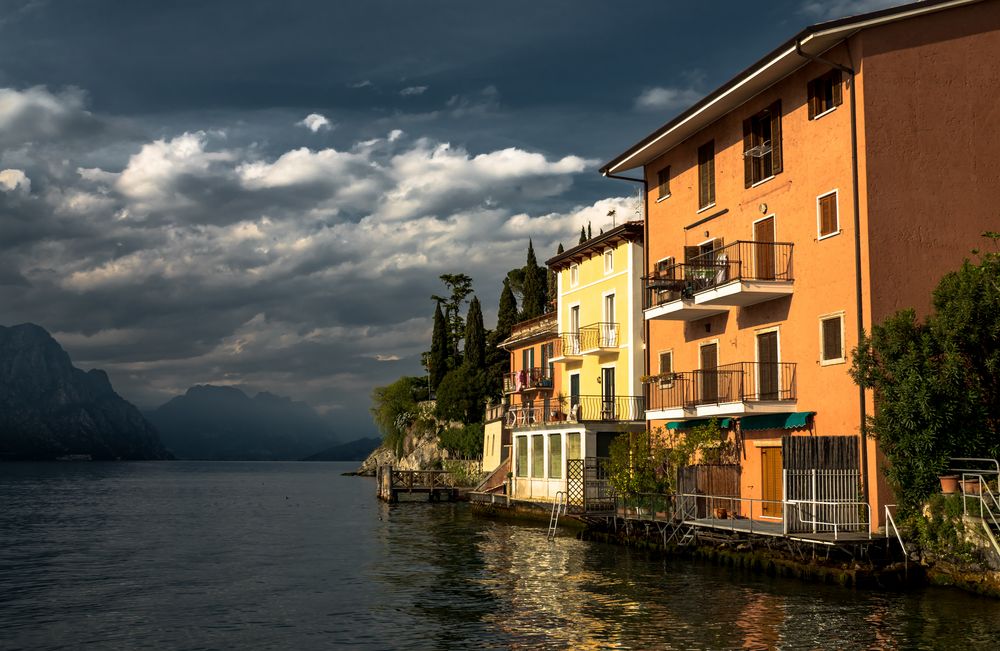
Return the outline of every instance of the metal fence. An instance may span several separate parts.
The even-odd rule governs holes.
[[[567,502],[569,511],[576,513],[599,513],[612,512],[615,507],[615,499],[608,475],[608,467],[609,459],[592,457],[584,459],[567,459]]]
[[[863,531],[869,527],[870,519],[867,512],[867,504],[860,501],[860,471],[856,469],[844,469],[834,470],[813,468],[806,470],[783,469],[785,490],[785,524],[787,533]]]
[[[796,363],[784,362],[777,363],[765,362],[738,362],[709,369],[673,373],[654,379],[646,384],[648,410],[694,407],[698,405],[748,401],[794,400],[796,396]]]

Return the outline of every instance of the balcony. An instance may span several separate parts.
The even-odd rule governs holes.
[[[792,243],[737,241],[727,246],[692,258],[681,264],[672,265],[652,276],[645,278],[646,287],[644,305],[646,319],[693,320],[725,312],[729,307],[744,307],[791,295],[793,291],[792,260]]]
[[[582,327],[576,332],[561,333],[555,343],[552,361],[563,361],[580,358],[584,355],[611,352],[619,349],[619,324],[612,322],[601,322]]]
[[[672,373],[647,383],[647,419],[679,419],[695,417],[733,416],[780,412],[794,410],[796,395],[796,363],[736,362],[711,369]]]
[[[552,372],[549,367],[539,368],[535,367],[509,373],[504,375],[504,394],[516,393],[524,391],[544,389],[551,389],[553,386],[553,381]]]
[[[646,419],[645,400],[644,396],[613,396],[609,397],[588,395],[549,400],[534,401],[512,406],[508,409],[505,422],[508,426],[518,428],[557,425],[569,423],[602,422],[640,422]]]

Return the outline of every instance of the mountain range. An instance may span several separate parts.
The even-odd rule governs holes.
[[[34,324],[22,324],[10,327],[0,327],[0,460],[45,460],[76,456],[102,460],[121,459],[165,459],[170,458],[157,433],[136,407],[115,393],[105,372],[95,369],[86,372],[73,366],[69,356],[46,330]]]

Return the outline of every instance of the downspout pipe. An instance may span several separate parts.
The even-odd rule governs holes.
[[[648,272],[648,245],[649,235],[648,184],[645,178],[637,178],[612,174],[606,171],[602,171],[603,177],[642,184],[643,198],[643,276]],[[648,344],[649,338],[649,322],[643,317],[643,348],[644,364],[643,375],[650,371],[650,353]],[[640,301],[645,301],[645,288],[641,289]],[[645,389],[642,390],[645,398]],[[640,314],[642,311],[642,306],[640,306]]]
[[[830,66],[850,76],[850,110],[853,207],[856,306],[856,318],[858,346],[864,339],[861,246],[858,156],[856,89],[856,73],[854,69],[803,51],[800,40],[796,40],[796,53],[803,58]],[[869,502],[869,486],[867,446],[866,399],[865,387],[858,386],[858,397],[860,416],[859,424],[861,437],[860,453],[863,501]],[[845,38],[841,43],[848,43]]]

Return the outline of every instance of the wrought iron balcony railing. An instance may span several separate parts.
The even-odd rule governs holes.
[[[620,343],[619,333],[620,329],[619,324],[615,322],[599,322],[582,327],[576,332],[561,333],[555,343],[553,355],[558,358],[565,357],[573,357],[604,350],[618,348]]]
[[[695,407],[699,405],[754,401],[780,401],[796,399],[796,363],[737,362],[706,370],[698,370],[661,375],[646,384],[648,410],[660,410]]]
[[[527,390],[538,389],[551,389],[553,386],[553,370],[549,367],[537,367],[523,369],[509,373],[504,375],[504,393],[514,393]]]
[[[691,299],[699,292],[706,291],[733,281],[792,281],[792,243],[745,241],[740,240],[716,250],[693,257],[682,263],[671,265],[645,278],[644,307],[646,309],[681,299]]]
[[[604,422],[620,422],[641,421],[645,420],[645,396],[588,396],[565,397],[549,400],[540,400],[514,405],[508,408],[506,419],[507,426],[522,427],[573,422],[597,421]]]

